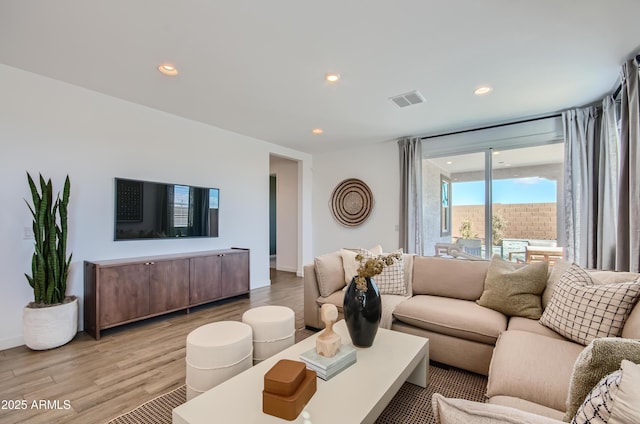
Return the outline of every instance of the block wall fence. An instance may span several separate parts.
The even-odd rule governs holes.
[[[493,204],[493,213],[501,215],[506,222],[506,228],[504,232],[504,238],[525,239],[557,240],[557,203],[525,203],[523,204]],[[459,229],[463,220],[468,219],[472,222],[472,231],[477,234],[479,238],[484,239],[485,230],[484,221],[484,205],[462,205],[452,207],[452,235],[454,239],[460,236]]]

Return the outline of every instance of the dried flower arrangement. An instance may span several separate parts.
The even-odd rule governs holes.
[[[370,278],[380,274],[383,272],[385,266],[391,265],[397,260],[401,258],[401,255],[398,251],[387,255],[378,255],[374,257],[370,257],[365,259],[364,255],[360,253],[356,255],[355,260],[359,262],[359,266],[357,270],[357,276],[354,277],[357,289],[361,291],[367,291],[367,286],[365,278]]]

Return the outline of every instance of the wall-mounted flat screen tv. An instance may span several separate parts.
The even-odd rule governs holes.
[[[172,184],[116,178],[115,183],[115,211],[114,240],[122,240],[197,237],[218,237],[219,189],[198,187],[179,184]]]

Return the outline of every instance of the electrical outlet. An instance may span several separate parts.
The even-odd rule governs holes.
[[[25,226],[24,228],[23,239],[26,240],[33,240],[35,236],[34,235],[33,230],[31,226]]]

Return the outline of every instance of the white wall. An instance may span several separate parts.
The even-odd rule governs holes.
[[[31,217],[23,199],[30,198],[25,172],[52,177],[54,188],[60,189],[67,172],[71,180],[71,198],[69,208],[69,250],[74,252],[67,293],[83,297],[83,261],[196,251],[232,247],[251,248],[251,288],[269,285],[268,232],[269,154],[273,153],[299,159],[306,179],[301,181],[301,187],[308,190],[300,201],[301,257],[308,261],[312,259],[310,246],[311,230],[311,159],[309,155],[172,115],[6,66],[0,64],[0,142],[2,157],[0,196],[3,205],[0,209],[0,233],[2,237],[0,264],[0,349],[22,344],[22,309],[33,297],[23,273],[29,272],[33,240],[24,240],[24,228],[31,226]],[[220,188],[220,238],[113,242],[114,180],[116,176],[138,179],[216,187]]]
[[[272,156],[270,162],[270,173],[276,177],[276,269],[291,272],[299,272],[298,258],[298,162],[274,156]]]
[[[313,246],[314,256],[330,252],[343,247],[360,247],[369,248],[381,243],[385,252],[397,249],[399,245],[399,234],[397,228],[399,221],[399,160],[397,141],[390,141],[360,148],[346,150],[313,156],[313,204],[314,240]],[[371,215],[364,223],[356,227],[345,227],[338,223],[331,214],[329,206],[330,197],[336,185],[348,178],[358,178],[365,182],[373,193],[374,205]]]

